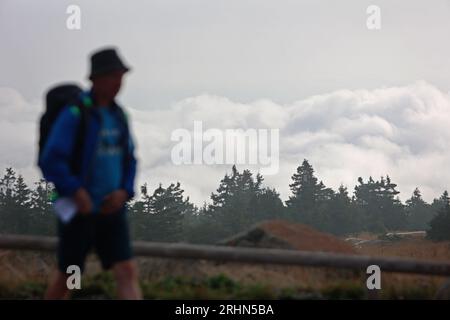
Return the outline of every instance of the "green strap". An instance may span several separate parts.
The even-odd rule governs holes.
[[[80,116],[80,110],[78,106],[76,105],[71,105],[73,106],[69,106],[71,107],[69,108],[73,115],[78,116],[76,117]]]
[[[84,106],[88,107],[92,107],[93,106],[93,102],[91,98],[87,95],[83,95],[82,100],[82,104],[83,102]]]
[[[82,101],[83,106],[89,108],[93,106],[93,102],[90,96],[84,94],[81,98],[81,103]],[[80,107],[77,105],[73,105],[71,107],[70,105],[70,110],[74,116],[80,116]]]
[[[57,191],[55,190],[53,190],[49,195],[49,199],[52,203],[53,202],[57,200],[59,196]]]

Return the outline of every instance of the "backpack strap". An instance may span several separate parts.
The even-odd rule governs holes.
[[[128,141],[130,133],[129,128],[128,122],[128,118],[127,114],[122,107],[115,102],[113,102],[113,104],[116,110],[119,117],[119,119],[123,128],[126,134],[121,137],[122,141],[121,142],[122,146],[126,149],[127,145],[128,145]]]
[[[125,135],[124,133],[121,137],[121,143],[123,150],[123,154],[124,168],[128,166],[130,161],[128,149],[129,147],[130,132],[129,127],[128,118],[127,114],[121,106],[114,102],[114,106],[116,109],[119,116],[119,118],[124,130]]]
[[[77,175],[81,173],[82,163],[83,159],[82,154],[87,127],[88,119],[90,115],[89,109],[93,106],[92,100],[89,95],[83,92],[76,98],[74,105],[71,106],[72,112],[76,113],[80,116],[79,123],[76,134],[75,139],[70,165],[72,172]]]

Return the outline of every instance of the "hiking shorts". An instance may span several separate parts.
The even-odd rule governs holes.
[[[66,224],[62,223],[58,218],[58,232],[59,240],[57,253],[58,259],[58,267],[61,272],[66,273],[67,269],[70,265],[77,265],[83,273],[86,256],[91,250],[95,250],[100,260],[104,270],[110,269],[115,263],[128,260],[133,257],[128,226],[127,215],[125,209],[118,212],[106,215],[94,214],[84,215],[76,214],[72,220]]]

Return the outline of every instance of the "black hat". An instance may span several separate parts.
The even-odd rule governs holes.
[[[91,79],[98,75],[120,70],[126,72],[131,69],[125,65],[120,58],[117,53],[115,49],[111,48],[107,48],[96,52],[91,55],[91,72],[88,79]]]

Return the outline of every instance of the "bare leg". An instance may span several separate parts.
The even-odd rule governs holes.
[[[116,263],[113,267],[113,272],[116,279],[119,299],[136,300],[142,299],[142,295],[138,280],[138,272],[136,264],[133,260],[128,260],[122,262]]]
[[[67,275],[58,270],[57,271],[52,278],[45,294],[45,299],[48,300],[64,299],[68,299],[70,295],[70,291],[67,287]]]

